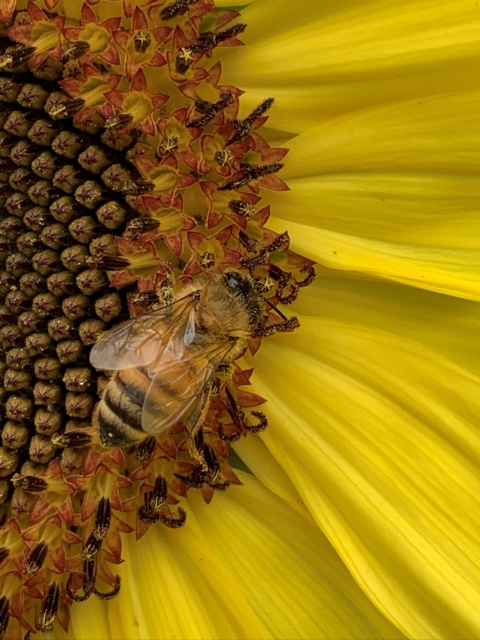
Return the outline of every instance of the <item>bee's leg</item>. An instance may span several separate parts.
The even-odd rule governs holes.
[[[237,404],[233,395],[227,387],[224,388],[228,403],[228,412],[232,419],[236,429],[232,434],[227,435],[225,432],[224,426],[221,422],[218,433],[220,438],[225,441],[230,442],[235,442],[240,438],[246,426],[245,423],[245,413],[239,409]]]
[[[205,448],[202,428],[204,420],[208,411],[211,396],[214,388],[214,383],[207,385],[200,397],[194,410],[185,422],[185,427],[189,433],[188,440],[188,447],[190,456],[202,466],[202,471],[208,472],[208,466],[205,459],[204,452]]]

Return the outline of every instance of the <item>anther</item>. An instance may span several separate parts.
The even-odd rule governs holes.
[[[288,233],[284,232],[286,233],[281,234],[271,243],[265,247],[255,256],[251,258],[242,258],[240,262],[245,267],[249,269],[253,269],[254,267],[264,263],[272,252],[279,250],[285,246],[289,241]],[[273,276],[269,270],[269,274]]]
[[[92,532],[88,538],[82,550],[82,558],[85,560],[92,560],[96,556],[100,549],[102,544],[102,539],[96,538]]]
[[[228,182],[218,188],[219,191],[227,191],[236,190],[248,184],[252,181],[277,172],[285,166],[281,163],[273,163],[266,165],[247,165],[244,169],[245,173],[242,177]]]
[[[152,493],[151,491],[150,505],[154,511],[160,510],[165,504],[168,497],[168,486],[166,480],[161,476],[157,476],[154,486]]]
[[[128,113],[122,114],[122,113],[107,119],[104,125],[106,130],[117,130],[122,129],[127,126],[133,122],[133,116]]]
[[[62,434],[54,434],[51,439],[54,446],[62,448],[79,447],[85,447],[90,445],[92,440],[92,435],[83,431],[70,431]]]
[[[156,438],[153,436],[147,436],[139,445],[135,457],[138,461],[147,462],[151,457],[155,449],[156,445]]]
[[[241,242],[249,252],[255,252],[258,246],[258,241],[252,238],[242,231],[239,231],[239,239]]]
[[[9,619],[9,615],[10,601],[5,595],[0,598],[0,638],[3,640],[5,634],[7,630]]]
[[[25,491],[33,493],[39,493],[46,490],[48,487],[48,483],[42,478],[38,476],[29,475],[25,475],[20,473],[16,473],[16,474],[12,476],[11,480],[15,488],[19,488]]]
[[[87,261],[92,262],[100,269],[107,271],[112,271],[121,270],[130,267],[130,262],[127,257],[119,256],[96,256]]]
[[[210,123],[218,113],[234,102],[234,95],[230,92],[225,92],[217,103],[212,103],[202,100],[195,100],[195,109],[204,115],[201,116],[193,120],[186,125],[188,128],[203,127]]]
[[[134,196],[141,195],[153,190],[155,187],[154,183],[146,180],[140,179],[139,179],[128,182],[122,189],[123,194],[129,196]]]
[[[48,550],[48,546],[45,542],[41,542],[36,545],[32,552],[30,554],[27,560],[23,569],[23,575],[30,578],[36,575],[41,568],[46,558]]]
[[[246,29],[247,25],[243,23],[239,23],[232,26],[225,30],[217,32],[205,32],[200,34],[199,41],[189,46],[189,49],[194,53],[201,53],[209,51],[213,49],[220,44],[220,43],[235,37],[241,34]]]
[[[48,115],[53,119],[63,119],[71,117],[85,106],[85,101],[82,97],[72,98],[62,92],[54,92],[50,94],[44,108]]]
[[[79,41],[71,42],[65,45],[64,46],[62,52],[62,60],[65,62],[82,57],[84,55],[89,51],[90,47],[89,42]]]
[[[196,3],[199,0],[177,0],[165,8],[160,12],[160,16],[163,21],[169,20],[174,18],[183,16],[188,11],[190,6]]]
[[[52,630],[54,621],[57,613],[60,595],[60,586],[56,583],[52,583],[49,588],[46,596],[43,601],[40,615],[38,621],[41,631],[47,632]]]
[[[243,120],[234,120],[234,126],[235,132],[232,137],[227,143],[227,146],[242,140],[251,133],[252,127],[256,120],[263,116],[273,103],[275,99],[271,98],[268,98],[255,108],[249,116]]]
[[[129,237],[137,237],[143,233],[153,231],[159,228],[161,224],[159,220],[151,217],[139,217],[130,221],[127,225],[125,230]]]
[[[245,427],[245,416],[243,412],[239,410],[235,399],[229,389],[225,386],[225,394],[226,394],[229,406],[229,412],[236,427],[241,430]]]
[[[209,483],[214,483],[218,478],[221,472],[220,465],[211,445],[206,445],[204,448],[204,458],[206,462],[208,469],[208,479]]]
[[[6,53],[0,57],[0,69],[4,69],[8,71],[13,71],[17,67],[31,58],[34,54],[36,50],[34,47],[22,45],[17,45],[7,49]]]
[[[96,515],[94,524],[93,535],[97,540],[101,540],[105,538],[108,532],[109,527],[111,522],[111,510],[110,499],[102,497],[97,507]]]

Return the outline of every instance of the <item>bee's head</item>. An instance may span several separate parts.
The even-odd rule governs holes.
[[[243,301],[249,313],[250,323],[252,329],[256,327],[261,317],[261,298],[254,280],[251,276],[240,273],[240,272],[231,270],[224,273],[223,276],[224,283],[228,290]]]

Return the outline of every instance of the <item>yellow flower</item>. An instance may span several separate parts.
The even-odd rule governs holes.
[[[333,4],[316,0],[254,0],[240,19],[249,25],[242,37],[247,46],[222,50],[222,84],[246,90],[240,101],[240,118],[245,118],[269,96],[276,98],[267,124],[271,150],[258,143],[252,151],[276,171],[281,157],[267,157],[276,147],[289,147],[282,176],[291,190],[285,191],[276,176],[263,173],[263,185],[275,188],[260,193],[273,210],[266,227],[281,234],[288,228],[292,250],[318,263],[319,279],[291,306],[302,327],[292,335],[277,334],[264,340],[257,356],[246,355],[240,363],[246,376],[251,366],[253,391],[268,399],[269,429],[235,443],[234,466],[243,486],[231,486],[206,504],[200,492],[188,491],[188,523],[178,531],[152,526],[139,542],[126,535],[121,553],[125,563],[114,566],[122,581],[120,595],[108,602],[92,598],[71,608],[71,630],[66,634],[56,625],[56,638],[479,638],[479,326],[478,187],[480,8],[471,0],[341,0]],[[197,244],[224,260],[217,239],[198,242],[190,231],[196,222],[209,228],[205,194],[182,178],[187,211],[167,234],[174,255],[183,256],[182,238],[190,238],[192,265]],[[155,230],[145,234],[149,251],[136,255],[125,239],[122,254],[132,270],[120,271],[115,284],[128,284],[135,265],[148,271],[149,284],[162,257]],[[179,151],[171,135],[162,147],[165,157],[175,157],[161,175],[148,155],[135,159],[143,175],[153,182],[176,172],[177,153],[188,153],[184,140]],[[114,50],[96,36],[121,4],[105,0],[89,8],[95,13],[99,28],[82,24],[101,55]],[[178,59],[166,61],[173,76],[192,73],[192,52],[178,36]],[[103,94],[117,105],[116,79],[82,107],[105,106],[104,117],[117,119]],[[229,154],[214,169],[217,182],[243,179]],[[251,238],[273,239],[264,231],[265,216],[258,214],[244,224]],[[48,21],[36,34],[44,54],[55,46],[56,32]],[[47,6],[79,19],[82,3],[70,0]],[[211,136],[195,172],[214,160],[218,138]],[[129,113],[147,135],[155,120],[144,110],[136,119],[134,103]],[[164,10],[165,2],[125,4],[133,17],[137,6],[154,13]],[[19,549],[19,533],[13,528],[1,535],[5,547]],[[8,574],[2,593],[9,593],[13,614],[16,576]],[[287,299],[296,285],[275,283],[278,299]],[[142,66],[135,56],[125,68],[131,80]],[[227,200],[215,209],[239,223]],[[162,203],[169,215],[182,207],[173,197]],[[119,38],[127,54],[136,30]],[[196,2],[174,2],[166,5],[183,10]],[[244,202],[246,208],[258,204],[254,192]],[[207,195],[215,203],[223,198],[224,190]],[[278,270],[296,255],[278,257]],[[196,160],[191,153],[180,158],[188,167]]]

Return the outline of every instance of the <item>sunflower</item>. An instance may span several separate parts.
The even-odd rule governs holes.
[[[30,76],[0,86],[4,102],[39,101],[50,119],[39,124],[31,104],[5,108],[0,152],[15,163],[0,166],[17,195],[2,191],[9,215],[1,222],[7,268],[0,283],[7,301],[2,313],[7,393],[0,468],[15,478],[14,517],[5,522],[0,553],[2,565],[1,624],[11,615],[6,637],[20,637],[20,629],[53,629],[56,637],[95,638],[375,638],[479,637],[478,506],[478,243],[475,232],[478,158],[478,77],[480,6],[464,0],[430,2],[346,0],[333,4],[304,0],[255,0],[238,15],[229,2],[192,1],[131,3],[50,1],[43,7],[5,2],[1,8],[11,41],[1,59],[8,76],[17,63]],[[225,271],[233,264],[251,272],[267,301],[262,330],[236,365],[230,389],[213,400],[206,421],[203,467],[189,457],[181,425],[159,443],[145,442],[129,451],[101,449],[88,423],[95,397],[84,390],[108,382],[81,361],[86,349],[127,314],[140,316],[151,305],[169,301],[171,279]],[[86,174],[39,154],[31,142],[79,162]],[[31,462],[21,460],[30,418],[36,433],[27,443]],[[48,293],[24,263],[29,253],[36,273],[48,282]],[[116,194],[115,206],[101,197],[105,188]],[[290,302],[289,317],[271,307]],[[25,192],[37,206],[33,215],[24,203]],[[53,218],[45,222],[39,209],[48,206]],[[32,404],[26,391],[31,383],[36,375]],[[8,254],[13,237],[20,253]],[[182,96],[165,90],[174,83]],[[12,329],[13,308],[19,323]]]

